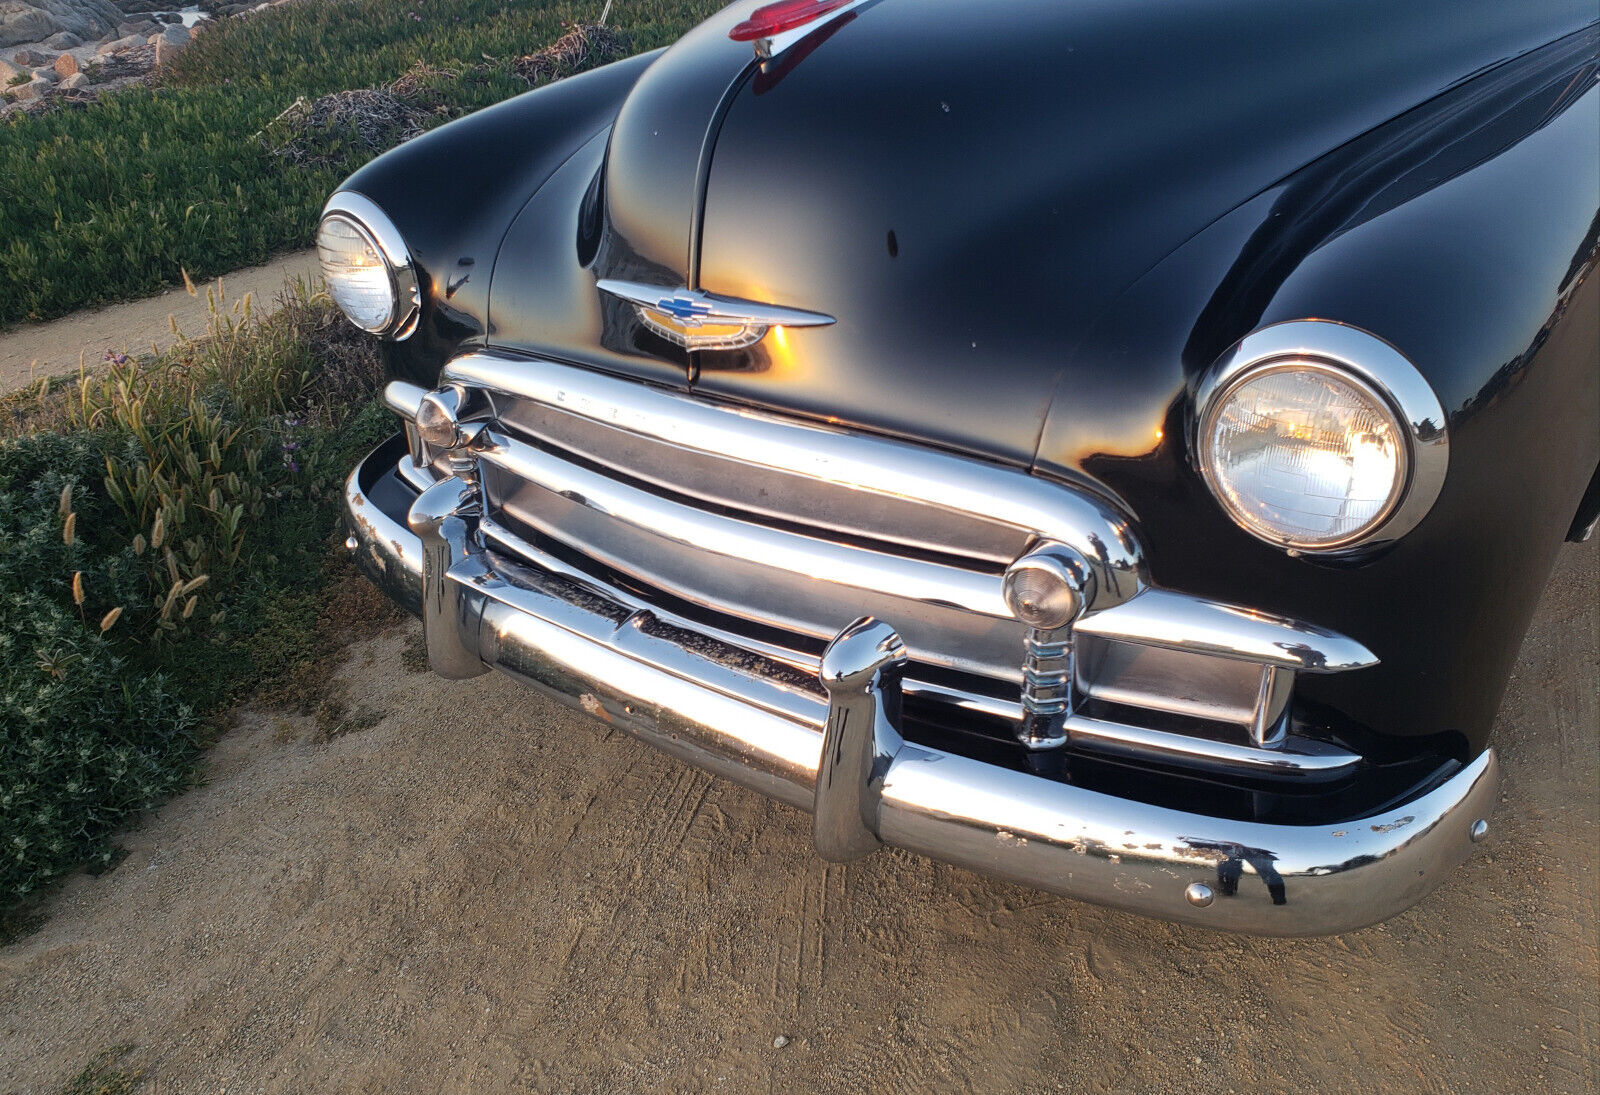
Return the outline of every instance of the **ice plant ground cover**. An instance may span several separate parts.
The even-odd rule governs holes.
[[[0,121],[0,325],[59,316],[90,304],[154,293],[177,282],[181,269],[205,278],[264,261],[277,252],[311,245],[317,214],[331,187],[385,144],[611,58],[610,50],[571,50],[542,62],[527,59],[553,47],[572,26],[597,22],[605,4],[544,0],[509,6],[498,0],[344,0],[285,4],[209,26],[150,85],[108,93],[92,104]],[[316,154],[281,154],[298,105],[333,93],[365,89],[383,93],[410,73],[401,105],[406,124],[375,130],[347,112],[330,111],[334,123],[319,130]],[[666,45],[719,6],[718,0],[616,0],[606,20],[634,53]]]
[[[215,301],[209,331],[155,359],[116,358],[82,379],[47,383],[0,400],[0,934],[19,903],[77,865],[110,865],[115,828],[189,782],[196,757],[230,701],[267,690],[288,704],[315,704],[316,695],[295,680],[323,655],[318,636],[334,626],[331,592],[349,570],[334,530],[344,471],[393,427],[374,395],[381,371],[372,341],[346,324],[325,295],[302,286],[286,294],[281,310],[262,319],[247,302]]]

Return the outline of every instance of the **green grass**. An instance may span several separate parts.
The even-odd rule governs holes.
[[[450,71],[475,70],[466,78],[437,84],[445,109],[432,117],[437,123],[528,89],[509,71],[510,61],[555,42],[566,24],[595,20],[603,4],[534,0],[510,6],[495,0],[321,0],[287,5],[205,29],[162,75],[161,85],[109,94],[87,109],[17,117],[0,124],[0,325],[51,318],[92,304],[151,294],[175,283],[184,269],[197,278],[222,274],[312,242],[316,214],[333,186],[371,154],[353,141],[335,149],[330,163],[297,167],[272,154],[258,134],[299,98],[389,83],[420,62]],[[640,51],[666,45],[721,5],[715,0],[617,0],[608,19]]]

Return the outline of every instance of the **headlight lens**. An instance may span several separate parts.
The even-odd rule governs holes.
[[[1213,492],[1237,523],[1258,537],[1283,546],[1309,550],[1331,550],[1360,541],[1392,514],[1407,490],[1410,435],[1386,400],[1364,381],[1340,369],[1313,360],[1288,360],[1246,370],[1213,396],[1203,412],[1199,434],[1201,465]]]
[[[359,327],[373,333],[384,333],[394,320],[398,304],[393,272],[376,242],[364,228],[352,220],[337,214],[324,216],[319,229],[317,246],[320,263],[331,296],[348,318]]]

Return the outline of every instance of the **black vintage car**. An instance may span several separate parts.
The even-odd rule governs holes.
[[[318,243],[332,296],[356,324],[384,338],[403,435],[376,450],[348,480],[349,547],[372,578],[422,618],[431,665],[447,677],[504,671],[692,763],[813,813],[817,851],[844,860],[889,843],[1032,886],[1173,920],[1280,936],[1342,932],[1394,915],[1435,887],[1488,831],[1498,769],[1488,734],[1520,640],[1560,544],[1594,525],[1599,454],[1600,29],[1593,0],[1014,0],[739,0],[672,46],[540,89],[420,137],[355,173],[329,200]]]

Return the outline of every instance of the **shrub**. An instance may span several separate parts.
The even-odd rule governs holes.
[[[77,864],[111,861],[110,835],[126,820],[186,784],[197,752],[198,718],[328,652],[307,646],[325,596],[343,476],[357,456],[392,431],[395,423],[372,394],[381,372],[372,340],[345,324],[325,295],[299,287],[268,319],[218,301],[207,334],[149,362],[119,361],[105,373],[44,393],[33,431],[0,443],[0,922],[9,907]]]
[[[112,855],[107,836],[129,816],[152,805],[185,784],[196,745],[194,711],[179,700],[164,674],[133,673],[100,630],[100,620],[137,584],[135,564],[128,550],[64,535],[63,491],[76,493],[86,529],[105,511],[95,503],[92,484],[102,471],[103,456],[95,437],[44,434],[9,442],[0,453],[0,617],[6,622],[0,630],[0,907],[26,895],[80,863],[107,863]]]

